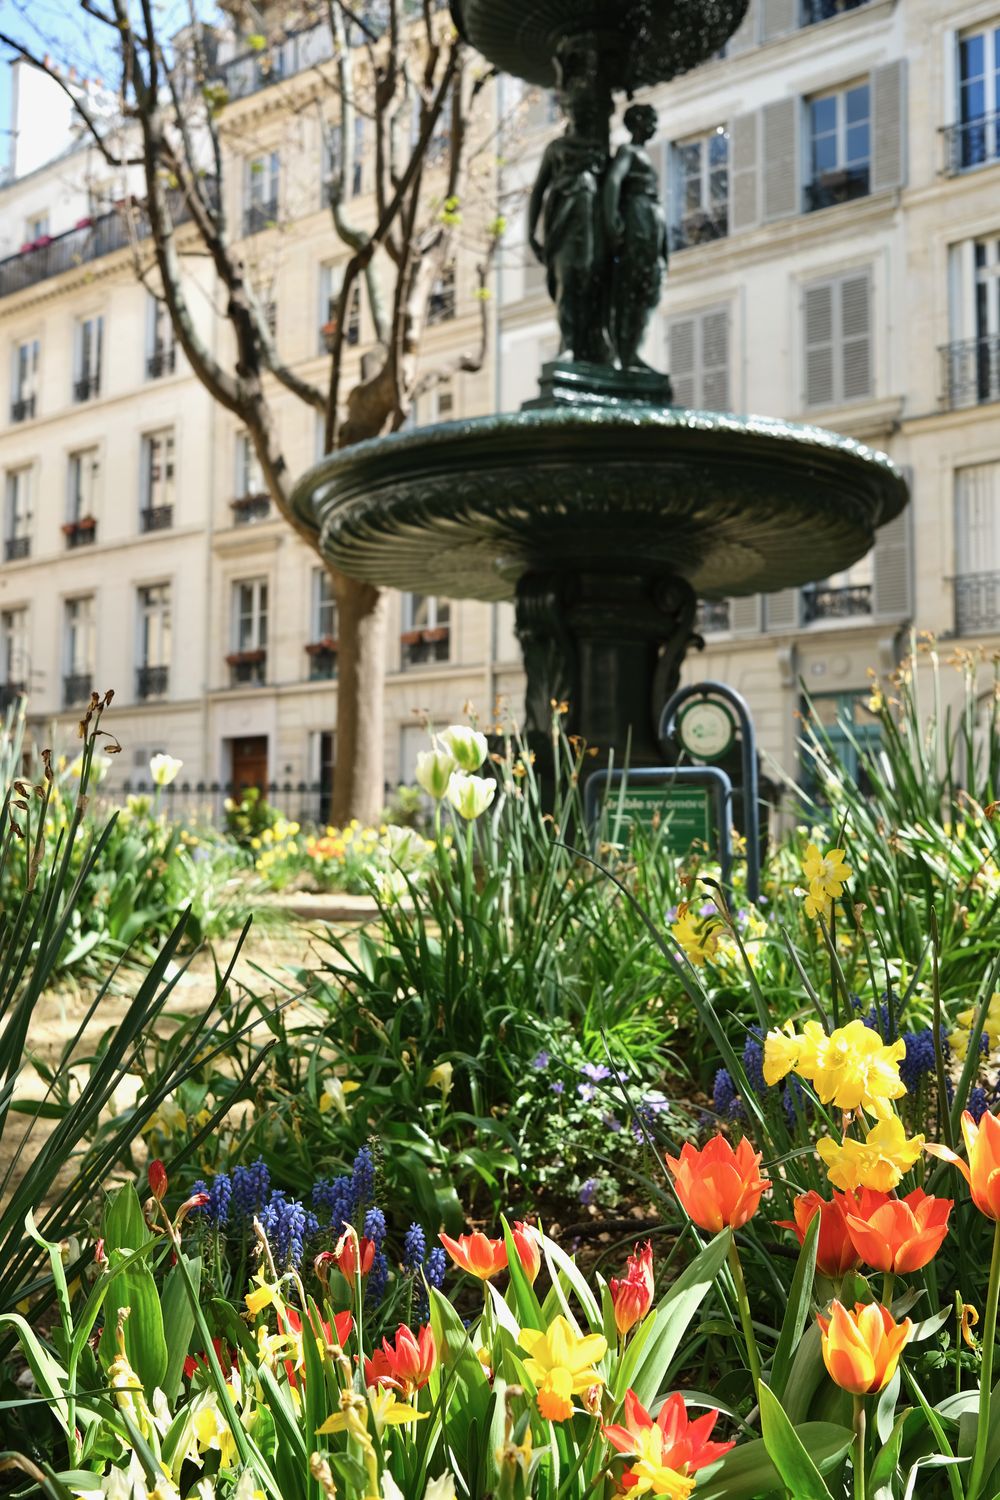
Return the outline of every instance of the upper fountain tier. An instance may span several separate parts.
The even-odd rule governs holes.
[[[598,45],[607,87],[632,93],[635,89],[671,79],[697,66],[719,51],[739,25],[748,9],[748,0],[451,0],[451,11],[461,35],[485,57],[500,68],[535,85],[553,88],[559,81],[556,59],[566,44],[581,38]]]

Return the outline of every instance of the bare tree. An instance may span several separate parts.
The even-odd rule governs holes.
[[[480,307],[474,346],[437,370],[417,371],[431,296],[453,259],[470,181],[470,120],[489,73],[474,66],[438,0],[325,0],[323,11],[295,20],[329,28],[328,59],[310,68],[305,106],[315,110],[326,134],[332,231],[348,254],[328,330],[329,376],[325,389],[304,378],[279,356],[261,283],[228,216],[227,172],[242,164],[245,148],[228,123],[230,101],[215,61],[217,37],[188,0],[188,24],[176,37],[163,37],[154,0],[78,0],[87,21],[103,28],[116,61],[119,120],[112,128],[92,111],[62,69],[3,31],[0,40],[31,63],[49,70],[66,89],[108,166],[141,172],[149,265],[136,253],[137,271],[167,306],[175,334],[196,376],[215,400],[239,419],[253,444],[269,494],[282,517],[306,544],[318,552],[318,539],[289,504],[294,482],[277,430],[273,399],[280,386],[322,415],[327,453],[402,427],[421,391],[460,370],[476,372],[484,363],[488,330],[487,285],[501,223],[482,214],[475,274]],[[382,803],[385,612],[379,590],[328,566],[338,607],[337,770],[332,817],[373,819]],[[192,314],[183,263],[189,255],[209,256],[221,292],[220,309],[231,330],[232,359],[222,358],[204,339]],[[353,386],[344,388],[351,305],[360,285],[365,288],[376,339]],[[351,215],[358,118],[369,133],[374,216],[370,225]],[[227,6],[263,65],[288,28],[272,27],[248,5],[245,12]],[[191,223],[180,246],[172,207],[179,199]],[[480,162],[487,163],[493,149],[479,138]]]

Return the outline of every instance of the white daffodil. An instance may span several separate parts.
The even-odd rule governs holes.
[[[456,1490],[454,1477],[449,1472],[429,1481],[424,1494],[424,1500],[456,1500]]]
[[[436,800],[440,800],[447,794],[450,777],[456,769],[456,762],[453,756],[446,751],[430,750],[419,753],[416,760],[415,777],[420,787]]]
[[[164,753],[159,753],[152,756],[149,763],[150,773],[153,783],[158,787],[164,787],[169,785],[175,780],[183,765],[183,761]]]
[[[447,790],[448,799],[461,816],[468,820],[476,819],[492,804],[496,791],[496,782],[455,770],[450,777]]]
[[[485,735],[468,727],[460,725],[452,725],[440,733],[439,738],[454,759],[459,769],[466,772],[473,772],[479,769],[487,758],[488,744]]]

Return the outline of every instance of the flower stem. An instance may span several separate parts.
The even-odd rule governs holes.
[[[853,1466],[853,1488],[854,1500],[866,1500],[865,1455],[866,1417],[864,1396],[854,1395],[854,1432],[855,1436],[852,1462]]]
[[[981,1345],[980,1398],[973,1459],[966,1500],[976,1500],[983,1482],[989,1436],[994,1347],[996,1335],[998,1304],[1000,1297],[1000,1220],[995,1226],[986,1309]]]
[[[883,1275],[883,1283],[882,1302],[886,1309],[891,1313],[892,1307],[892,1297],[895,1277],[893,1271],[886,1271]]]
[[[738,1308],[754,1390],[755,1400],[759,1400],[759,1387],[761,1375],[761,1364],[754,1333],[746,1284],[738,1251],[734,1237],[731,1241],[728,1253],[728,1262],[736,1287]]]

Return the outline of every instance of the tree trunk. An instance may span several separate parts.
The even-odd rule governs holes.
[[[339,572],[333,572],[338,612],[338,664],[336,756],[332,803],[332,821],[341,827],[354,816],[365,824],[375,824],[385,803],[384,780],[384,684],[386,635],[386,602],[377,587],[347,577]]]

